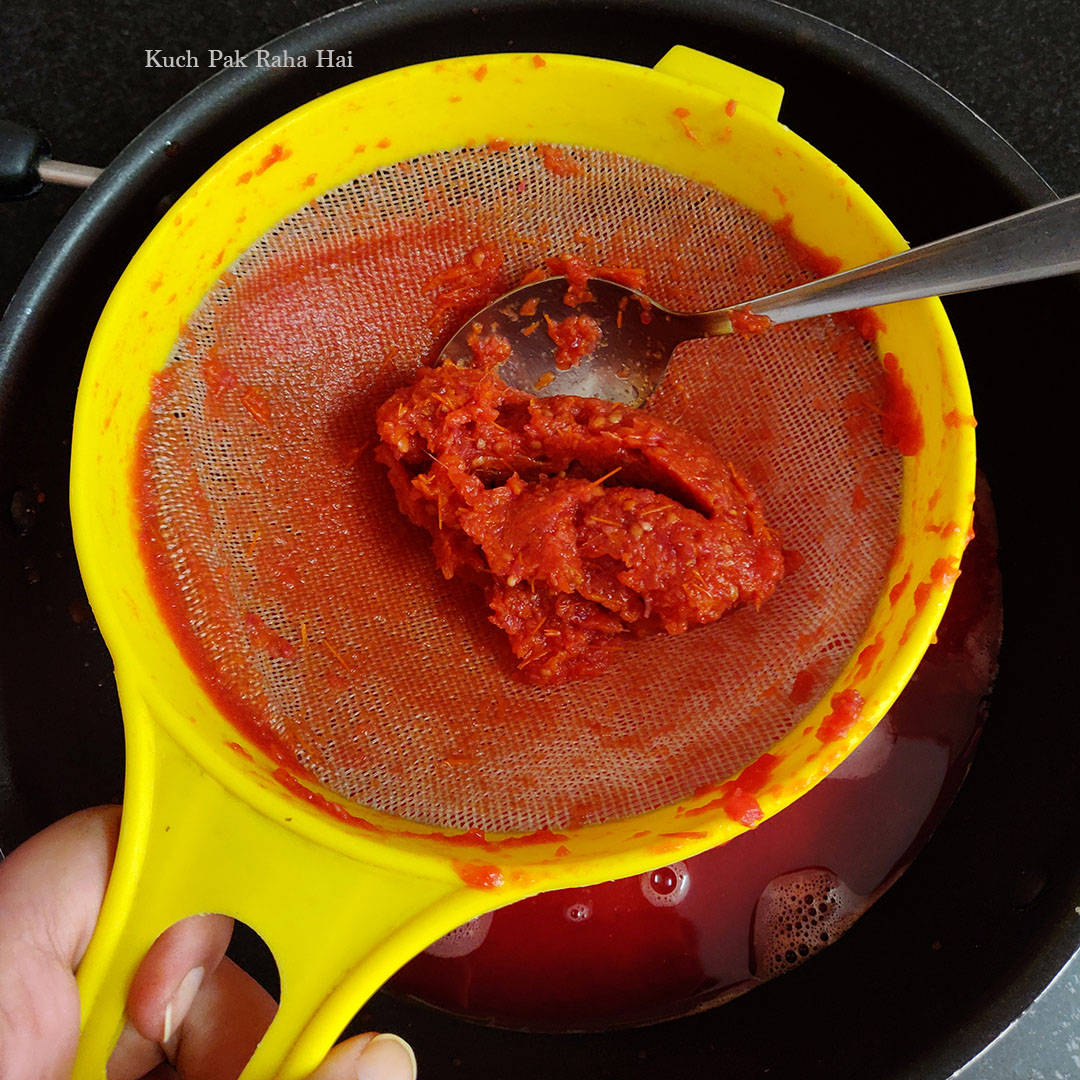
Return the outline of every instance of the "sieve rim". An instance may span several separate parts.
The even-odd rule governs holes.
[[[527,54],[499,54],[418,65],[376,76],[305,105],[265,128],[225,156],[185,194],[132,260],[104,312],[90,349],[87,372],[106,364],[115,323],[124,319],[125,290],[145,292],[147,279],[138,277],[153,261],[153,252],[173,240],[170,223],[182,218],[204,193],[228,182],[247,165],[256,167],[291,127],[347,101],[364,86],[364,92],[449,71],[460,78],[471,77],[479,64],[490,64],[492,72],[521,60]],[[670,806],[606,825],[588,826],[573,833],[575,842],[584,842],[571,856],[555,856],[556,842],[536,845],[532,860],[524,847],[499,851],[500,861],[518,867],[522,887],[531,888],[547,876],[554,880],[582,877],[569,871],[580,870],[596,880],[645,870],[668,859],[674,851],[686,856],[724,841],[746,828],[725,818],[721,810],[703,814],[685,835],[667,835],[662,850],[656,841],[631,849],[625,842],[614,851],[603,846],[612,834],[625,838],[633,831],[671,824]],[[98,479],[96,445],[101,416],[90,402],[95,389],[84,380],[77,405],[72,462],[72,515],[77,550],[87,589],[104,635],[117,662],[118,677],[138,685],[144,674],[138,666],[144,640],[136,633],[141,609],[133,603],[134,621],[125,613],[103,568],[107,563],[90,536],[95,509],[92,504]],[[374,843],[284,793],[246,779],[248,774],[236,767],[235,754],[224,745],[215,749],[208,738],[201,737],[161,684],[155,678],[138,689],[154,708],[156,720],[168,728],[194,757],[245,801],[277,815],[284,805],[293,813],[303,806],[301,816],[313,838],[335,847],[341,844],[364,853],[365,860],[383,861],[374,854],[389,856],[390,845]],[[643,82],[651,95],[664,86],[667,96],[691,97],[714,109],[730,98],[715,90],[694,86],[675,76],[617,62],[545,54],[545,62],[553,67],[564,63],[574,78],[586,73],[604,79],[616,72],[629,81]],[[761,801],[766,818],[826,775],[873,727],[868,721],[829,750],[816,753],[798,775],[798,790],[789,790],[787,798],[764,796]],[[923,653],[946,602],[948,590],[944,588],[921,609],[906,650],[905,681]],[[974,432],[963,430],[956,433],[963,465],[949,478],[954,494],[941,501],[962,511],[965,498],[974,488]],[[945,347],[960,361],[940,303],[922,300],[918,309],[931,320]],[[869,200],[862,209],[891,244],[901,240],[882,213]],[[959,403],[970,409],[970,398],[961,367],[953,374]],[[876,697],[880,715],[903,686],[892,678],[890,688]],[[783,134],[790,143],[823,163],[826,159],[789,132]],[[417,841],[415,850],[430,861],[439,861],[428,842]],[[120,529],[132,529],[130,504],[116,507],[125,523]],[[799,735],[793,731],[776,745],[777,750],[799,742]],[[750,113],[742,123],[773,123]],[[191,311],[203,295],[192,287]],[[416,824],[415,829],[434,835],[439,829]],[[832,176],[844,176],[834,165],[825,163]],[[489,849],[477,844],[476,855],[482,859]],[[364,814],[377,821],[379,813],[364,807]],[[182,313],[183,303],[170,313],[173,320]],[[173,642],[172,662],[177,664],[179,655]],[[276,179],[280,174],[266,169],[265,175]],[[302,193],[304,202],[319,191]],[[424,151],[413,149],[405,158]]]

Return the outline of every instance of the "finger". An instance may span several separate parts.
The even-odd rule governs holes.
[[[227,958],[206,975],[169,1047],[169,1055],[181,1077],[197,1080],[235,1080],[254,1051],[274,1016],[277,1004],[260,984]]]
[[[309,1080],[416,1080],[417,1066],[414,1054],[410,1046],[396,1035],[368,1033],[336,1045],[317,1070],[310,1075]]]
[[[182,1080],[236,1080],[263,1036],[276,1011],[276,1003],[257,982],[226,958],[202,986],[180,1030],[176,1053],[170,1055]],[[367,1033],[335,1046],[309,1080],[416,1080],[417,1066],[412,1049],[396,1035]]]
[[[145,1075],[167,1053],[202,983],[217,967],[225,953],[232,931],[232,919],[217,915],[202,915],[188,918],[167,929],[156,941],[141,964],[131,985],[127,1001],[128,1022],[110,1059],[108,1071],[109,1080],[128,1080]]]
[[[137,1029],[148,1038],[165,1043],[182,1022],[203,978],[215,969],[225,954],[233,931],[233,919],[218,915],[200,915],[186,919],[165,931],[152,946],[133,980],[128,997],[128,1014]]]
[[[73,973],[84,954],[98,916],[113,859],[120,820],[119,807],[105,807],[74,814],[25,842],[0,864],[0,1059],[3,1063],[5,1080],[55,1080],[70,1076],[79,1029],[79,997]]]
[[[79,1001],[73,972],[81,961],[97,920],[114,856],[120,816],[119,807],[105,807],[74,814],[27,841],[0,864],[0,1059],[4,1066],[4,1080],[62,1080],[70,1075],[78,1035]],[[222,959],[230,922],[218,916],[192,918],[170,929],[155,944],[133,982],[128,1007],[135,1019],[125,1036],[129,1051],[139,1047],[143,1057],[138,1071],[120,1075],[119,1080],[145,1074],[161,1056],[158,1043],[165,1040],[166,1012],[178,1030],[167,1034],[181,1075],[206,1080],[235,1080],[273,1017],[276,1006],[269,994],[230,961]],[[368,1034],[335,1047],[313,1079],[413,1080],[417,1070],[411,1049],[396,1036]],[[153,1076],[169,1076],[168,1066],[161,1066]],[[202,978],[189,976],[202,966]]]

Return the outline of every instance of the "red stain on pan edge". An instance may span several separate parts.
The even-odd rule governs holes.
[[[924,447],[925,439],[922,418],[913,392],[904,378],[897,358],[890,352],[883,357],[884,375],[884,398],[881,410],[882,438],[885,446],[896,449],[904,456],[914,456]]]
[[[944,591],[953,584],[960,575],[957,557],[939,558],[932,566],[929,580],[918,584],[914,591],[913,598],[915,612],[906,625],[900,639],[901,646],[908,640],[917,619],[924,609],[934,588]],[[969,537],[974,535],[969,528]]]
[[[781,760],[776,754],[764,753],[749,765],[735,778],[715,788],[705,788],[697,795],[706,795],[712,790],[719,790],[719,797],[685,811],[685,817],[693,817],[720,807],[730,819],[750,828],[764,816],[756,797],[768,783]]]
[[[255,175],[260,175],[265,172],[275,164],[291,156],[292,151],[283,147],[281,144],[274,144],[271,150],[262,160],[259,165],[255,170]]]
[[[889,593],[889,598],[891,606],[895,607],[898,603],[909,584],[911,579],[911,570],[909,567],[903,577],[892,588]]]
[[[498,867],[487,864],[476,864],[460,862],[455,860],[452,865],[455,872],[468,887],[483,890],[488,890],[501,887],[504,883],[503,873]]]
[[[944,422],[947,427],[951,427],[958,428],[964,426],[975,428],[977,424],[976,418],[970,414],[962,414],[956,408],[943,417]]]
[[[883,637],[879,634],[870,645],[866,646],[858,655],[856,675],[856,680],[862,680],[868,677],[875,662],[883,650],[885,642]]]
[[[850,729],[861,718],[864,701],[860,693],[852,687],[831,696],[830,705],[832,710],[822,721],[816,733],[819,740],[825,743],[844,737]]]
[[[414,830],[394,829],[379,825],[351,812],[340,804],[309,788],[283,766],[273,772],[273,778],[289,793],[343,823],[370,833],[388,835],[409,839],[430,840],[449,847],[470,847],[493,852],[543,844],[560,843],[570,838],[546,828],[527,834],[502,838],[498,840],[489,840],[483,830],[475,829],[456,834],[418,832]],[[462,867],[477,869],[476,864],[455,863],[455,869]],[[484,866],[483,870],[494,870],[494,867]],[[473,883],[462,875],[467,884]]]
[[[772,224],[773,230],[782,240],[789,253],[796,262],[805,267],[817,277],[826,277],[838,272],[842,266],[842,261],[839,257],[826,254],[822,249],[806,244],[794,235],[792,214],[788,214]]]
[[[275,164],[291,156],[292,151],[279,144],[274,144],[270,151],[265,155],[258,166],[252,170],[245,171],[236,179],[236,185],[248,184],[253,177],[262,174]]]

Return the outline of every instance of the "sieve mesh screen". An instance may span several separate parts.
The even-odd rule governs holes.
[[[516,682],[507,643],[489,622],[480,591],[437,574],[427,535],[401,517],[383,469],[373,460],[375,409],[465,318],[548,256],[572,251],[599,263],[645,267],[648,291],[664,304],[689,311],[760,295],[811,277],[768,222],[707,185],[616,154],[571,148],[578,169],[551,171],[536,146],[444,150],[366,175],[320,197],[267,233],[225,272],[182,333],[155,386],[142,444],[141,513],[157,586],[191,664],[235,725],[275,742],[283,756],[356,803],[443,827],[530,830],[626,816],[670,803],[741,768],[787,732],[828,688],[863,631],[883,586],[898,527],[900,456],[883,446],[872,403],[880,398],[877,354],[846,321],[823,318],[775,327],[764,335],[687,343],[678,350],[668,377],[646,407],[711,442],[749,476],[791,556],[789,574],[761,612],[741,611],[688,634],[636,642],[601,676],[546,690]],[[482,243],[498,247],[505,259],[490,297],[463,296],[458,306],[439,310],[427,282]]]

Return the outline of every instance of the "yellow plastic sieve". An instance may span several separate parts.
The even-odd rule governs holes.
[[[854,181],[776,121],[782,88],[758,76],[691,50],[676,47],[653,70],[581,57],[525,54],[462,58],[389,72],[313,101],[259,132],[220,161],[181,198],[136,254],[101,315],[80,386],[74,431],[71,498],[76,544],[88,594],[115,663],[126,731],[127,783],[120,849],[99,925],[79,974],[84,1020],[75,1077],[99,1077],[122,1026],[126,990],[143,955],[162,930],[190,914],[215,911],[243,919],[267,941],[281,973],[281,1007],[244,1077],[301,1077],[313,1068],[366,998],[405,961],[447,931],[484,912],[542,891],[630,876],[725,842],[749,827],[731,802],[742,766],[658,808],[589,825],[478,834],[443,823],[423,824],[352,802],[311,780],[282,782],[281,766],[237,734],[183,658],[152,592],[139,547],[135,454],[154,375],[167,365],[183,328],[228,266],[289,215],[361,174],[443,150],[490,141],[582,147],[625,156],[714,187],[771,222],[788,215],[798,239],[853,266],[904,248],[900,235]],[[882,567],[878,604],[826,692],[774,746],[766,783],[745,782],[763,818],[775,814],[829,773],[870,731],[910,677],[939,623],[969,530],[974,487],[974,438],[970,400],[958,350],[939,303],[921,300],[889,308],[877,349],[898,356],[924,426],[923,448],[903,461],[897,545]],[[865,703],[854,722],[836,725],[834,697],[856,690]]]

